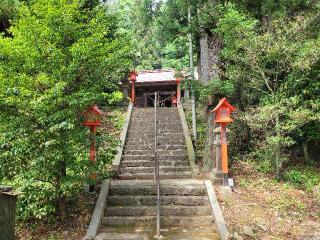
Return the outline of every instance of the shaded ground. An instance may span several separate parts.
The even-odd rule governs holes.
[[[320,202],[319,185],[315,187],[312,192],[307,192],[284,183],[275,181],[269,176],[259,173],[249,164],[242,162],[235,164],[232,168],[232,173],[236,183],[235,191],[230,198],[222,195],[218,187],[216,187],[218,198],[230,232],[241,237],[235,239],[265,239],[288,239],[292,240],[299,239],[304,240],[311,239],[316,240],[320,239]],[[253,235],[249,238],[250,230],[253,230]]]
[[[66,217],[58,217],[54,219],[46,219],[40,220],[24,223],[18,223],[16,228],[17,236],[17,240],[78,240],[84,237],[88,226],[90,221],[91,215],[93,211],[97,197],[97,194],[83,194],[77,198],[73,204],[73,208],[68,210]]]

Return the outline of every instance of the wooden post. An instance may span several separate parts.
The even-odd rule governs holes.
[[[214,136],[215,154],[216,152],[215,159],[215,167],[213,171],[213,178],[215,183],[222,184],[223,182],[223,174],[221,156],[221,131],[220,127],[216,127],[214,131]]]
[[[90,126],[90,133],[91,137],[90,148],[90,160],[95,163],[96,161],[96,155],[95,140],[95,135],[96,127],[94,126]]]
[[[135,101],[135,81],[131,81],[132,85],[132,86],[131,100],[134,105]]]
[[[133,71],[131,71],[129,75],[129,79],[132,85],[131,88],[132,88],[131,91],[131,100],[134,105],[135,101],[135,82],[137,79],[138,74],[137,73],[134,69]]]
[[[90,155],[89,157],[91,162],[95,165],[96,163],[96,149],[95,138],[96,126],[90,126]],[[91,179],[93,182],[96,181],[97,175],[94,171],[91,175]],[[95,184],[90,184],[89,189],[90,192],[94,192],[96,187]]]
[[[181,87],[180,82],[177,82],[177,103],[178,105],[181,101]]]
[[[13,192],[11,187],[4,186],[0,186],[0,239],[7,240],[15,240],[15,225],[16,211],[16,207],[17,193]]]
[[[228,149],[227,142],[227,134],[226,123],[221,123],[221,160],[223,176],[223,185],[228,186],[228,154],[227,147]]]
[[[226,124],[225,123],[221,123],[221,154],[222,168],[222,172],[225,174],[229,173],[228,172],[228,161],[227,144],[226,128]]]

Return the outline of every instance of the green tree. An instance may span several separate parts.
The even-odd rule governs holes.
[[[81,113],[89,106],[102,100],[111,93],[117,90],[117,83],[125,75],[131,64],[129,58],[130,48],[126,36],[119,31],[116,16],[101,7],[91,9],[85,8],[81,1],[73,0],[35,0],[30,2],[29,6],[22,4],[19,8],[17,19],[13,21],[10,31],[14,38],[0,38],[0,179],[16,183],[24,193],[19,209],[23,211],[24,216],[40,217],[57,209],[63,213],[65,209],[65,198],[79,188],[90,172],[88,164],[86,147],[87,131],[81,124]]]
[[[267,30],[260,32],[259,21],[251,19],[241,12],[233,5],[227,5],[224,16],[220,19],[216,30],[224,40],[224,47],[221,52],[225,67],[223,78],[233,82],[236,90],[233,96],[242,111],[247,111],[245,118],[253,131],[258,133],[254,136],[262,141],[256,141],[257,152],[263,153],[262,158],[268,159],[274,164],[277,176],[280,177],[281,169],[288,147],[297,141],[297,135],[310,136],[311,132],[307,130],[309,126],[319,126],[319,103],[318,98],[319,88],[318,77],[313,74],[319,71],[319,30],[313,28],[314,22],[318,21],[318,14],[311,12],[302,12],[294,18],[285,17],[269,22]],[[248,106],[252,108],[249,112]],[[316,138],[319,140],[319,134]]]
[[[9,34],[7,31],[10,25],[10,18],[11,20],[14,16],[17,10],[19,3],[19,1],[17,0],[0,0],[0,33],[4,31],[6,35],[10,35]]]

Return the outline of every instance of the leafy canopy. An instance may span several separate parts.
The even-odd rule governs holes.
[[[14,38],[0,37],[0,180],[12,181],[26,193],[21,199],[20,212],[23,216],[32,216],[39,217],[54,210],[54,201],[75,191],[90,172],[88,162],[86,142],[88,138],[86,129],[82,126],[80,115],[91,104],[104,101],[105,96],[118,96],[113,94],[117,89],[117,83],[125,75],[131,64],[129,59],[130,47],[127,40],[127,36],[119,31],[117,17],[104,8],[99,6],[92,9],[87,8],[80,0],[35,0],[25,4],[21,4],[18,11],[18,17],[13,21],[10,30]]]

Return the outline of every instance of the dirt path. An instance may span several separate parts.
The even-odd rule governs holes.
[[[315,193],[309,193],[305,191],[297,189],[287,184],[278,182],[266,175],[261,174],[254,170],[251,165],[242,162],[235,165],[232,169],[236,185],[235,192],[233,192],[232,197],[224,197],[218,187],[216,189],[218,193],[218,198],[228,226],[231,232],[241,236],[245,239],[286,239],[290,240],[301,239],[320,239],[320,196]],[[254,234],[249,233],[252,230]]]

